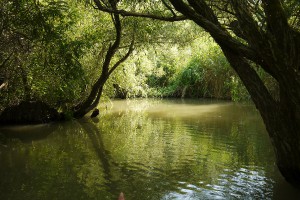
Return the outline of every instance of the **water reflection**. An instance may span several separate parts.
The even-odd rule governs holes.
[[[98,122],[94,122],[89,119],[58,124],[53,124],[46,126],[53,133],[46,135],[45,139],[26,142],[10,138],[5,145],[0,145],[0,199],[116,199],[121,191],[125,193],[126,199],[232,199],[278,199],[289,197],[293,199],[300,197],[299,192],[285,183],[280,176],[275,166],[272,149],[260,118],[253,106],[222,102],[138,100],[139,101],[115,101],[112,107],[101,114]],[[0,129],[0,133],[11,134],[14,130],[6,129]],[[46,127],[34,128],[43,133]],[[19,127],[17,131],[22,132],[23,127]]]
[[[46,138],[49,135],[55,130],[56,126],[51,126],[51,124],[41,124],[37,125],[29,125],[11,126],[7,126],[1,127],[0,132],[0,142],[4,143],[5,144],[8,139],[13,138],[17,138],[24,142],[29,142],[33,140],[38,140]]]

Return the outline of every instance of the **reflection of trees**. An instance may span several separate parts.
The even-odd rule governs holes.
[[[106,186],[105,173],[99,158],[95,153],[90,140],[85,132],[77,123],[72,122],[58,125],[58,129],[44,141],[34,141],[31,143],[22,143],[17,141],[13,141],[8,144],[7,148],[0,149],[0,158],[1,162],[0,169],[0,199],[112,199],[113,197]]]
[[[232,168],[238,171],[241,167],[251,165],[257,165],[263,167],[268,167],[269,161],[263,152],[269,147],[265,147],[262,138],[267,135],[251,134],[251,132],[260,132],[263,134],[262,123],[254,116],[258,113],[244,113],[246,116],[236,115],[224,116],[211,119],[198,120],[196,124],[192,119],[182,119],[178,120],[161,118],[157,117],[153,118],[142,112],[129,112],[117,117],[113,115],[113,123],[103,123],[109,121],[109,116],[105,116],[99,126],[109,132],[103,134],[103,140],[112,157],[118,162],[121,172],[122,184],[131,191],[128,193],[140,193],[133,196],[136,198],[144,198],[138,194],[148,195],[152,195],[155,189],[156,197],[148,199],[157,199],[169,190],[178,191],[178,182],[193,183],[197,184],[200,180],[217,184],[220,174],[224,173],[224,168]],[[248,109],[242,108],[239,113],[246,111]],[[234,170],[231,173],[235,174]]]
[[[25,199],[115,199],[122,190],[128,199],[160,199],[167,196],[171,197],[191,191],[196,195],[208,193],[218,186],[226,194],[233,193],[248,184],[253,188],[257,186],[259,190],[254,190],[250,195],[257,193],[266,185],[256,185],[257,180],[261,183],[269,184],[263,169],[269,167],[272,159],[265,146],[265,137],[260,119],[256,117],[257,113],[242,108],[234,111],[241,114],[226,114],[230,106],[215,116],[205,115],[201,118],[162,118],[140,111],[102,115],[98,123],[94,124],[90,122],[72,122],[61,124],[45,141],[41,140],[26,144],[17,142],[8,145],[7,149],[0,149],[0,189],[0,199],[19,199],[25,195]],[[240,196],[248,196],[241,191]],[[262,134],[251,134],[258,132]],[[256,166],[261,166],[258,170]]]
[[[26,125],[1,127],[0,130],[0,135],[6,139],[19,139],[24,142],[28,142],[36,140],[44,139],[49,135],[54,132],[57,127],[51,124],[40,124],[38,125]]]

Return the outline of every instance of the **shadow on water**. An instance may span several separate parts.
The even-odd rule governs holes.
[[[45,139],[48,136],[52,133],[57,130],[58,126],[54,123],[49,123],[51,124],[28,125],[8,126],[0,127],[0,142],[4,144],[8,141],[6,140],[14,139],[18,139],[22,141],[23,142],[28,142]]]

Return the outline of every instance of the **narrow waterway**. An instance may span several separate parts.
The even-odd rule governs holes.
[[[124,192],[126,200],[157,200],[180,199],[192,200],[205,199],[300,199],[300,191],[287,184],[276,169],[273,150],[261,118],[253,105],[219,101],[189,100],[157,100],[134,100],[114,101],[101,105],[101,113],[98,119],[85,119],[61,123],[31,126],[5,127],[0,128],[0,200],[21,200],[89,199],[101,199],[117,200],[120,192]]]

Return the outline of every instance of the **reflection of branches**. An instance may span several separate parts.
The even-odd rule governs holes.
[[[111,172],[111,167],[112,159],[109,153],[110,152],[105,149],[105,147],[102,136],[98,129],[94,124],[90,123],[86,123],[80,122],[81,127],[83,128],[89,137],[92,143],[94,149],[101,163],[104,173],[105,184],[111,193],[113,193],[113,191],[116,191],[116,186],[118,186],[117,182],[113,180],[113,176]]]

